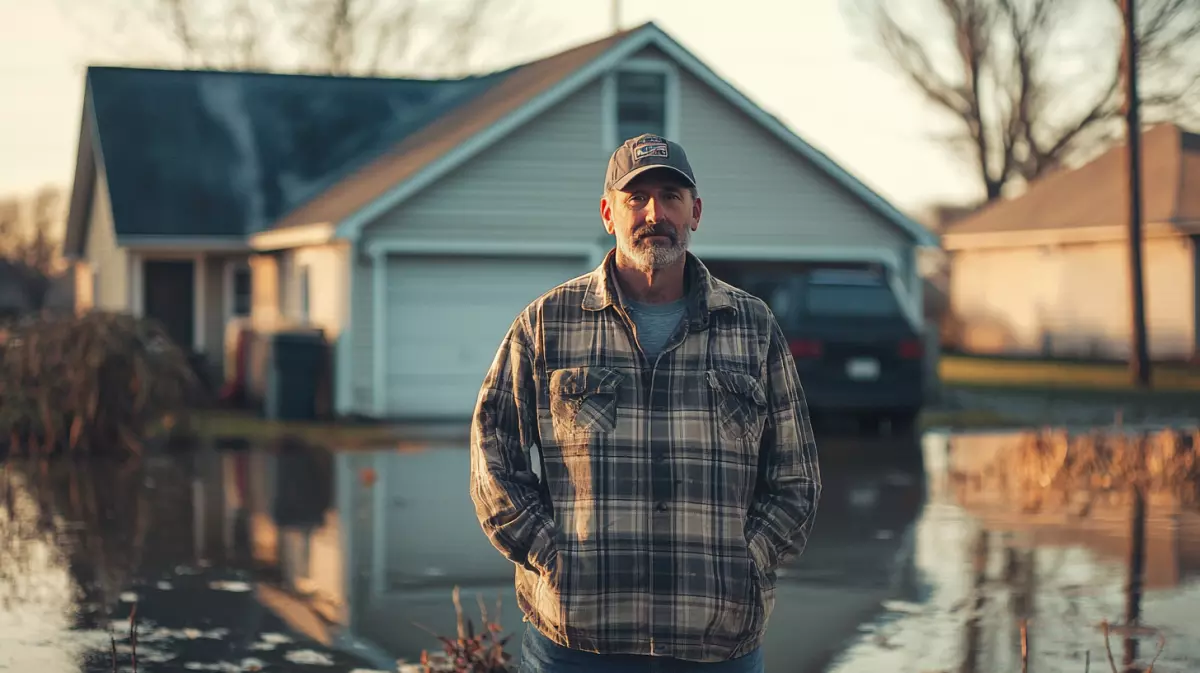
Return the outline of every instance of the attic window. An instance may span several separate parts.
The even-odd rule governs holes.
[[[670,137],[667,127],[668,85],[667,81],[668,75],[664,72],[638,71],[621,71],[616,74],[616,127],[617,143],[644,133],[652,133]]]

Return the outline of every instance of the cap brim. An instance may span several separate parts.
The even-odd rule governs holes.
[[[613,183],[612,188],[619,190],[623,190],[631,181],[640,175],[649,171],[656,170],[668,170],[673,172],[680,176],[690,187],[695,187],[695,182],[685,173],[677,168],[667,165],[658,164],[639,167],[631,171]]]

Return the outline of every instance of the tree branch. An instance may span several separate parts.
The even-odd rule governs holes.
[[[1121,17],[1112,0],[926,0],[924,5],[908,0],[902,6],[922,18],[906,28],[892,9],[894,0],[861,0],[868,20],[865,32],[878,47],[883,60],[936,109],[948,114],[965,133],[950,139],[956,151],[966,146],[985,198],[993,201],[1012,180],[1031,181],[1091,150],[1112,142],[1104,133],[1121,112],[1121,40],[1117,32],[1097,46],[1064,51],[1072,31],[1087,30],[1071,19],[1089,8],[1110,14],[1098,14],[1120,25]],[[1194,0],[1145,0],[1139,18],[1144,111],[1147,119],[1180,119],[1200,109],[1200,4]],[[1111,69],[1092,80],[1092,72],[1070,73],[1063,65],[1072,62],[1111,64]],[[1088,101],[1080,110],[1077,101]]]

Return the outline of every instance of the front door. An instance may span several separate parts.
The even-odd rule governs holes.
[[[194,262],[190,260],[147,260],[143,262],[144,316],[158,321],[176,344],[186,352],[191,352],[194,347],[195,300],[194,295]]]

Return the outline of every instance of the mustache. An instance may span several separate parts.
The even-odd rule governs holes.
[[[636,240],[641,241],[651,236],[663,236],[667,237],[674,243],[677,239],[677,234],[673,228],[665,224],[663,225],[648,225],[639,230],[636,235]]]

